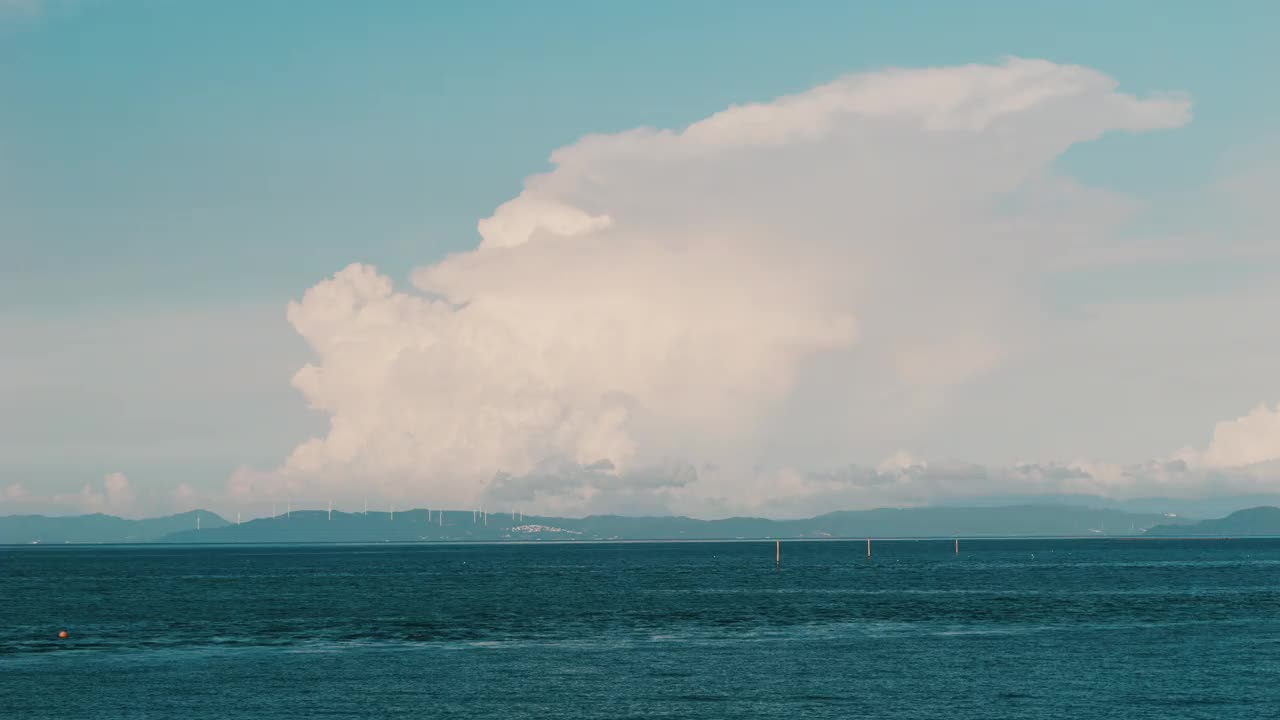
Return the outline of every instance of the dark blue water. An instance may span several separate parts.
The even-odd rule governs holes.
[[[5,718],[594,718],[1280,718],[1280,541],[1037,541],[965,541],[957,558],[949,541],[879,542],[869,562],[861,542],[784,542],[782,569],[775,570],[772,543],[477,546],[306,546],[158,548],[0,548],[0,717]]]

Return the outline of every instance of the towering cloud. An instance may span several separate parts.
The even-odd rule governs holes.
[[[1280,460],[1280,404],[1274,410],[1262,404],[1241,417],[1217,423],[1214,429],[1212,439],[1204,451],[1184,450],[1178,456],[1190,463],[1212,468],[1236,468]]]
[[[1036,295],[1043,273],[1076,257],[1110,249],[1129,203],[1056,175],[1051,164],[1067,148],[1114,130],[1138,131],[1179,126],[1189,118],[1188,102],[1178,97],[1139,98],[1119,92],[1115,80],[1085,68],[1012,58],[1002,64],[864,73],[769,102],[732,107],[678,131],[647,129],[588,136],[551,154],[552,171],[528,178],[522,192],[479,223],[480,245],[415,272],[412,289],[398,289],[372,266],[354,264],[315,286],[288,309],[289,320],[316,353],[293,381],[310,404],[330,416],[329,433],[305,442],[275,472],[242,471],[233,482],[236,492],[372,492],[435,504],[510,503],[565,511],[654,506],[693,512],[754,507],[792,492],[812,492],[813,477],[775,470],[805,464],[767,442],[776,433],[803,433],[848,408],[889,421],[927,410],[947,389],[1001,365],[1039,326]],[[923,471],[903,454],[868,479]],[[827,429],[819,457],[840,457],[843,437]]]

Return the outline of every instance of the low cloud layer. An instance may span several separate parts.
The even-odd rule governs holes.
[[[1163,459],[1125,465],[1086,461],[991,466],[955,461],[931,462],[900,450],[874,466],[855,464],[831,469],[806,471],[766,467],[727,469],[709,463],[699,467],[677,461],[623,472],[606,459],[586,465],[564,460],[547,460],[520,476],[500,472],[486,482],[483,497],[475,502],[497,511],[518,509],[556,515],[614,513],[659,515],[677,513],[706,517],[760,515],[779,518],[811,516],[838,509],[1004,502],[1032,499],[1078,497],[1131,501],[1165,498],[1187,503],[1146,503],[1149,510],[1191,507],[1212,514],[1236,507],[1222,501],[1240,497],[1239,507],[1280,494],[1280,448],[1275,444],[1277,411],[1264,406],[1236,419],[1219,423],[1203,449],[1185,448]],[[369,499],[369,487],[317,488],[283,478],[281,472],[259,472],[243,469],[232,478],[227,493],[206,494],[180,483],[168,498],[140,502],[124,473],[114,472],[76,492],[43,497],[17,482],[0,489],[0,515],[28,513],[78,514],[103,513],[133,517],[209,507],[231,517],[242,511],[249,517],[295,509],[327,507],[322,497],[338,497],[337,508],[353,510]],[[374,490],[371,506],[383,507],[388,497]],[[403,491],[392,497],[413,499],[413,493]],[[1208,504],[1190,502],[1217,498]]]
[[[86,483],[79,492],[45,496],[30,490],[23,483],[15,482],[0,489],[0,515],[29,513],[84,514],[101,513],[124,517],[137,517],[140,513],[135,491],[124,473],[112,471],[95,484]]]

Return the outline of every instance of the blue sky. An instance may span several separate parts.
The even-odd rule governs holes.
[[[523,177],[544,166],[548,152],[585,134],[647,125],[676,128],[732,104],[792,93],[852,71],[895,65],[920,66],[992,61],[1011,54],[1088,65],[1118,77],[1127,91],[1184,90],[1196,100],[1195,123],[1175,134],[1112,138],[1072,150],[1064,164],[1087,180],[1147,192],[1172,191],[1202,182],[1231,142],[1264,133],[1280,111],[1280,96],[1267,90],[1276,64],[1274,3],[1109,2],[881,3],[813,2],[788,12],[769,2],[507,3],[323,2],[202,3],[139,1],[54,5],[35,22],[11,22],[4,35],[0,119],[8,168],[4,211],[20,254],[5,276],[4,301],[37,308],[83,302],[196,302],[225,299],[276,300],[295,295],[317,278],[353,260],[370,261],[395,274],[476,241],[474,222],[516,191]]]
[[[477,245],[476,222],[519,193],[526,176],[547,170],[549,153],[586,135],[639,127],[679,128],[731,106],[801,92],[844,75],[892,66],[926,67],[999,62],[1008,55],[1095,68],[1138,96],[1166,90],[1191,96],[1194,120],[1175,131],[1119,133],[1069,148],[1054,167],[1090,186],[1124,193],[1158,209],[1137,221],[1145,233],[1200,233],[1223,224],[1217,204],[1198,198],[1229,173],[1230,163],[1276,135],[1280,96],[1273,91],[1280,7],[1271,2],[806,2],[791,10],[765,2],[219,2],[50,0],[0,11],[0,320],[12,341],[5,453],[0,478],[61,492],[122,470],[140,487],[168,488],[179,474],[199,488],[216,488],[239,465],[270,466],[325,424],[288,384],[309,353],[284,318],[285,303],[351,262],[371,263],[400,284],[415,269]],[[1173,299],[1265,281],[1270,261],[1225,259],[1056,277],[1047,285],[1052,301],[1066,308],[1087,300]],[[1132,456],[1184,438],[1258,402],[1277,400],[1272,389],[1240,386],[1223,403],[1136,439]],[[179,365],[207,378],[204,390],[168,374]],[[953,456],[966,454],[959,440],[924,442]],[[1100,453],[1118,454],[1118,445],[1099,442]],[[195,337],[178,348],[159,339]]]

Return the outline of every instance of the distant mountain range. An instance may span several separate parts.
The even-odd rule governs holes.
[[[157,541],[166,536],[196,526],[198,516],[201,528],[215,529],[228,525],[226,521],[217,515],[206,511],[193,511],[185,513],[152,519],[131,520],[103,514],[57,517],[33,515],[0,516],[0,544],[64,543],[144,543]]]
[[[1200,518],[1221,518],[1236,511],[1263,506],[1280,506],[1280,493],[1196,498],[1145,497],[1119,500],[1092,495],[1050,494],[1026,495],[990,495],[966,498],[965,500],[941,503],[937,506],[988,507],[999,507],[1015,505],[1066,505],[1119,510],[1136,513],[1171,513],[1181,516]]]
[[[779,520],[746,517],[704,521],[685,517],[629,517],[612,515],[566,518],[489,513],[487,517],[468,511],[412,511],[355,513],[306,511],[234,524],[204,510],[148,520],[129,520],[103,515],[68,517],[20,516],[0,517],[0,544],[133,543],[207,543],[504,541],[663,540],[938,537],[1061,537],[1142,535],[1152,527],[1192,527],[1195,520],[1158,513],[1143,513],[1069,505],[1042,504],[995,507],[938,507],[835,512],[807,519]]]
[[[1146,534],[1151,536],[1168,537],[1209,537],[1280,536],[1280,508],[1268,506],[1240,510],[1220,519],[1206,520],[1188,525],[1161,525],[1151,528]]]

